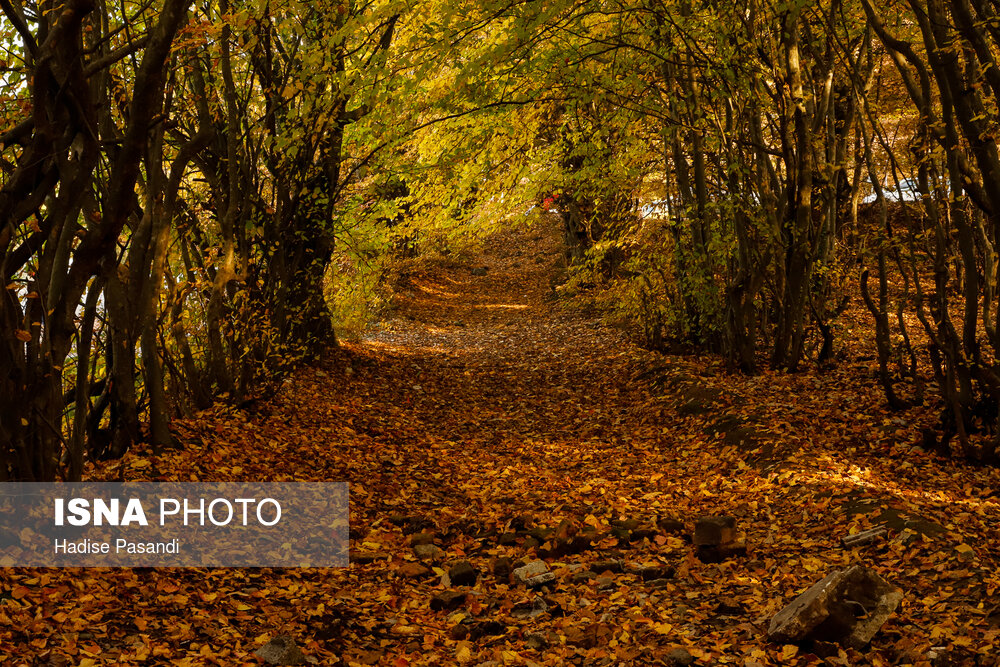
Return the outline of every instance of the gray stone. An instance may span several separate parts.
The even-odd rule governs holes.
[[[542,597],[537,597],[530,601],[519,603],[514,606],[511,612],[511,616],[520,619],[532,619],[545,613],[549,610],[549,606]]]
[[[275,637],[255,652],[255,656],[269,664],[276,665],[300,665],[306,663],[306,658],[299,648],[295,645],[294,641],[291,637],[284,635],[280,635]]]
[[[643,581],[650,581],[658,579],[670,578],[674,576],[675,568],[671,566],[663,564],[630,564],[626,566],[627,572],[636,576]]]
[[[842,645],[859,649],[865,647],[899,605],[903,596],[902,591],[888,583],[875,572],[863,566],[853,566],[844,570],[834,571],[800,595],[772,618],[768,631],[769,639],[778,643],[794,643],[814,640],[835,642]]]
[[[556,574],[551,572],[547,572],[531,577],[530,577],[523,582],[528,588],[538,588],[550,584],[556,580]]]
[[[845,548],[853,548],[857,546],[865,545],[887,536],[889,530],[884,526],[880,526],[851,535],[846,535],[841,538],[841,545]]]
[[[548,572],[548,567],[545,562],[536,560],[531,562],[524,566],[513,570],[514,579],[519,583],[526,583],[529,579]]]
[[[473,267],[471,270],[471,274],[475,276],[486,276],[488,272],[488,267]]]

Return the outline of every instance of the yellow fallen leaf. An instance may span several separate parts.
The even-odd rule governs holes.
[[[458,647],[456,653],[456,659],[460,662],[467,662],[472,659],[472,655],[470,647],[467,642],[461,642]]]

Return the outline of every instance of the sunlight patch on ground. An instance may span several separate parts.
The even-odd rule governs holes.
[[[398,356],[418,356],[426,354],[443,355],[448,355],[454,351],[448,348],[433,346],[416,346],[407,344],[404,342],[385,342],[369,338],[365,340],[366,346]]]
[[[417,287],[420,291],[430,295],[451,298],[461,298],[465,296],[464,294],[455,292],[439,287],[427,284],[422,284]]]
[[[477,308],[509,310],[525,310],[530,308],[530,306],[526,304],[508,304],[492,303],[490,304],[477,304]]]
[[[912,487],[910,483],[891,479],[881,472],[853,465],[849,465],[838,470],[797,470],[786,481],[794,480],[798,483],[809,483],[828,488],[847,485],[866,490],[876,494],[893,496],[901,500],[908,506],[924,508],[964,506],[979,514],[991,512],[1000,513],[1000,504],[996,500],[964,496],[950,489],[942,489],[928,490]]]

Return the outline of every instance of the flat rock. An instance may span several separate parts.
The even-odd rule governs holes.
[[[668,665],[679,667],[686,667],[693,664],[695,660],[694,656],[686,649],[677,647],[667,652],[665,658]]]
[[[544,561],[536,560],[513,570],[514,579],[519,583],[525,583],[532,578],[549,572],[548,567]]]
[[[306,658],[290,636],[285,635],[281,635],[273,638],[266,644],[256,651],[254,655],[268,664],[277,665],[300,665],[306,663]]]
[[[434,611],[448,611],[456,609],[460,607],[464,604],[466,598],[466,594],[462,592],[449,590],[438,593],[431,599],[430,608]]]
[[[557,578],[556,574],[551,572],[546,572],[526,579],[523,583],[530,588],[538,588],[553,583]]]
[[[665,579],[672,578],[675,572],[675,568],[671,566],[662,564],[629,564],[626,568],[627,572],[636,576],[643,581],[650,581],[658,579]]]
[[[356,553],[351,556],[350,561],[353,563],[361,565],[367,565],[377,561],[384,560],[388,558],[387,554],[380,552],[371,552],[364,551]]]
[[[422,560],[434,560],[440,557],[443,553],[441,549],[435,545],[431,544],[418,544],[412,549],[415,555]]]
[[[400,576],[407,578],[422,578],[430,575],[432,571],[428,568],[418,563],[405,563],[396,570]]]
[[[861,566],[854,566],[833,572],[801,594],[772,618],[768,631],[769,640],[779,643],[795,643],[815,640],[832,642],[859,649],[865,647],[899,605],[903,596],[902,591],[887,582],[871,569]]]
[[[514,618],[523,619],[532,619],[545,613],[549,610],[549,606],[543,598],[537,597],[530,601],[518,603],[512,609],[511,614]]]
[[[593,563],[591,569],[598,574],[605,572],[620,573],[623,569],[623,564],[622,560],[612,559],[597,561]]]

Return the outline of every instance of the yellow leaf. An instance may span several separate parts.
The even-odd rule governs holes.
[[[456,653],[456,659],[460,662],[467,662],[472,659],[472,655],[470,647],[467,642],[461,642],[458,646]]]
[[[671,625],[666,623],[661,623],[654,625],[653,630],[658,634],[665,635],[671,633],[673,629]]]
[[[799,649],[798,646],[792,645],[784,645],[781,652],[781,658],[784,660],[789,660],[797,654]]]

